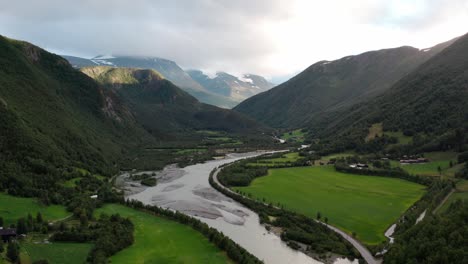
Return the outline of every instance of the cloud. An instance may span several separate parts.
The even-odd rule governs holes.
[[[274,77],[291,75],[322,59],[333,59],[370,50],[405,45],[414,45],[421,48],[433,45],[465,33],[468,22],[468,0],[453,0],[449,2],[440,0],[403,0],[389,1],[363,0],[358,2],[339,0],[324,1],[306,0],[283,1],[279,0],[236,1],[224,0],[185,0],[163,1],[137,0],[64,1],[56,0],[28,1],[22,0],[0,0],[0,34],[29,41],[54,52],[84,56],[92,56],[98,54],[111,54],[157,56],[174,60],[183,67],[203,69],[213,72],[219,70],[237,74],[248,72]]]

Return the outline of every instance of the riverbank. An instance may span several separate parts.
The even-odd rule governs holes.
[[[218,176],[219,172],[225,167],[229,166],[230,164],[225,165],[227,166],[217,167],[210,173],[209,181],[211,185],[216,189],[221,192],[233,198],[241,203],[252,209],[248,204],[260,204],[266,207],[274,209],[278,211],[283,211],[279,208],[270,204],[262,203],[255,201],[250,198],[241,195],[237,193],[225,186],[219,181]],[[350,263],[351,261],[336,254],[325,254],[327,255],[313,253],[307,250],[307,246],[296,241],[290,245],[295,245],[296,249],[301,251],[306,254],[325,263]],[[380,263],[378,259],[373,258],[371,253],[361,244],[356,240],[350,237],[344,232],[333,227],[318,221],[315,221],[321,224],[332,230],[341,236],[353,245],[361,254],[366,256],[365,260],[369,263],[376,264]],[[283,231],[281,227],[265,224],[268,230],[280,238]],[[245,201],[251,201],[247,204],[244,204]],[[267,218],[276,218],[270,216]],[[352,263],[357,262],[355,259]],[[243,199],[238,199],[240,197]]]
[[[277,236],[269,232],[259,222],[259,217],[256,213],[212,188],[208,181],[210,172],[216,167],[245,158],[253,157],[267,153],[269,151],[255,151],[257,152],[227,154],[224,159],[210,161],[176,169],[183,172],[183,176],[157,185],[153,187],[148,187],[140,192],[127,195],[126,199],[135,199],[147,205],[153,205],[177,211],[196,218],[221,232],[266,263],[278,264],[282,263],[315,264],[320,262],[300,252],[290,248]]]

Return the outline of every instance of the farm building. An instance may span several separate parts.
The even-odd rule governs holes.
[[[15,228],[5,228],[0,227],[0,233],[1,239],[5,242],[9,241],[17,236]]]

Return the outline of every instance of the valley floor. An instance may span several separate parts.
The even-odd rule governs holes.
[[[385,230],[398,219],[401,214],[424,195],[424,186],[399,179],[348,174],[338,172],[331,166],[314,166],[312,167],[302,167],[278,169],[271,169],[267,176],[257,178],[247,187],[236,187],[235,189],[250,194],[255,197],[270,202],[275,205],[280,204],[286,209],[295,211],[316,219],[318,211],[323,219],[327,218],[329,224],[336,226],[350,234],[355,233],[358,239],[367,244],[378,244],[386,239],[384,235]]]

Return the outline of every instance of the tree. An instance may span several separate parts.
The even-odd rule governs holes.
[[[4,244],[3,239],[0,238],[0,253],[3,253],[4,249]]]
[[[325,216],[324,221],[327,225],[328,223],[328,218],[326,217]]]
[[[7,252],[7,257],[9,258],[11,262],[16,263],[18,260],[19,254],[19,250],[18,246],[16,242],[10,242],[8,243]]]
[[[37,223],[42,223],[43,219],[42,215],[39,211],[36,216],[36,219]]]
[[[317,212],[317,220],[320,220],[321,218],[321,213],[319,212]]]
[[[28,230],[25,219],[24,218],[20,218],[19,220],[18,218],[17,225],[17,233],[20,234],[27,234],[28,232]]]
[[[441,175],[442,171],[441,167],[439,165],[437,169],[439,173],[439,175]]]

